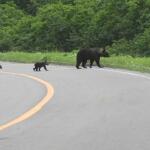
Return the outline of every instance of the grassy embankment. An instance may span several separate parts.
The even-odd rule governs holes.
[[[7,61],[18,62],[27,63],[31,63],[42,60],[43,57],[47,57],[48,61],[52,63],[63,64],[70,65],[74,65],[76,61],[76,53],[62,53],[58,52],[44,53],[34,53],[16,52],[10,52],[6,53],[0,53],[0,61]],[[121,68],[138,71],[145,72],[149,72],[150,74],[150,57],[136,57],[134,58],[130,56],[112,56],[108,58],[102,58],[102,60],[101,61],[104,66],[115,68]]]

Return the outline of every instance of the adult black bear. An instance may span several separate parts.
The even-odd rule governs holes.
[[[43,66],[45,70],[48,71],[46,67],[46,65],[48,65],[47,61],[46,60],[43,62],[37,62],[33,65],[36,66],[32,69],[35,71],[42,71],[40,70]]]
[[[79,69],[80,69],[79,67],[82,62],[82,67],[86,68],[87,59],[88,60],[90,60],[90,69],[92,66],[94,61],[95,61],[98,67],[102,67],[100,64],[100,57],[109,57],[109,54],[105,49],[104,47],[102,50],[99,48],[82,48],[82,50],[81,48],[77,54],[76,63],[76,68]]]

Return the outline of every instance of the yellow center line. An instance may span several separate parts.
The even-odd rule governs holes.
[[[52,86],[47,82],[43,80],[33,76],[25,74],[16,73],[8,72],[3,72],[3,71],[0,73],[13,75],[20,76],[32,79],[42,84],[46,87],[47,91],[46,95],[32,108],[26,112],[14,119],[2,125],[0,125],[0,131],[1,131],[16,124],[21,122],[29,118],[35,114],[42,109],[43,106],[47,104],[45,103],[49,103],[47,102],[52,98],[54,94],[54,90]]]

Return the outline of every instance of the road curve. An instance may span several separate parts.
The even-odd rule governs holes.
[[[2,124],[4,125],[0,125],[0,131],[1,131],[7,128],[17,124],[18,123],[19,123],[27,119],[28,119],[34,115],[44,107],[49,101],[52,97],[54,93],[54,89],[53,88],[49,83],[34,76],[29,75],[25,74],[22,74],[10,72],[2,72],[4,71],[0,72],[1,74],[5,74],[19,76],[31,79],[36,81],[40,83],[45,86],[47,92],[45,96],[34,106],[30,109],[22,114],[16,118],[12,119],[12,120],[7,122],[7,123]],[[31,94],[32,96],[32,93]]]
[[[45,105],[43,109],[35,115],[29,119],[0,132],[0,149],[5,150],[14,150],[18,149],[22,150],[26,150],[30,149],[35,150],[42,150],[46,149],[59,150],[136,150],[146,150],[150,149],[150,135],[149,131],[150,127],[150,121],[149,117],[150,111],[149,107],[150,105],[150,75],[132,72],[104,68],[103,70],[96,67],[89,69],[84,69],[78,70],[73,67],[49,65],[48,72],[43,70],[40,72],[33,72],[32,70],[33,64],[2,63],[4,71],[15,72],[33,75],[46,81],[52,84],[55,90],[55,94],[51,101]],[[22,109],[25,109],[37,102],[45,93],[45,89],[33,81],[28,81],[25,79],[19,79],[15,76],[13,81],[10,81],[9,76],[4,76],[0,79],[3,86],[0,86],[0,89],[4,92],[1,95],[0,116],[3,118],[12,118],[9,112],[13,111],[9,108],[15,109],[14,114],[22,113]],[[12,96],[12,102],[6,99],[8,93],[13,91],[13,95],[17,94],[17,97]],[[31,100],[24,101],[20,104],[18,104],[19,99],[27,96]],[[28,84],[24,86],[25,90],[22,92],[23,88],[19,89],[21,82]],[[6,78],[9,80],[8,84],[3,83]],[[7,84],[8,86],[7,95],[4,91],[5,87],[7,90]],[[11,87],[18,88],[17,92]],[[7,100],[7,103],[3,102],[2,99]],[[28,91],[25,89],[31,89]]]

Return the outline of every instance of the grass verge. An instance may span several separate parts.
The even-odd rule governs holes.
[[[42,53],[40,52],[35,53],[17,52],[8,52],[6,53],[0,53],[0,61],[18,62],[27,63],[34,63],[34,62],[42,60],[45,56],[46,58],[47,56],[48,62],[59,64],[74,65],[76,62],[76,53],[74,52],[69,53],[57,52]],[[102,58],[101,61],[103,65],[108,67],[115,68],[122,68],[130,70],[138,71],[142,72],[146,72],[150,73],[150,57],[136,57],[134,58],[130,56],[112,56],[108,58]]]

